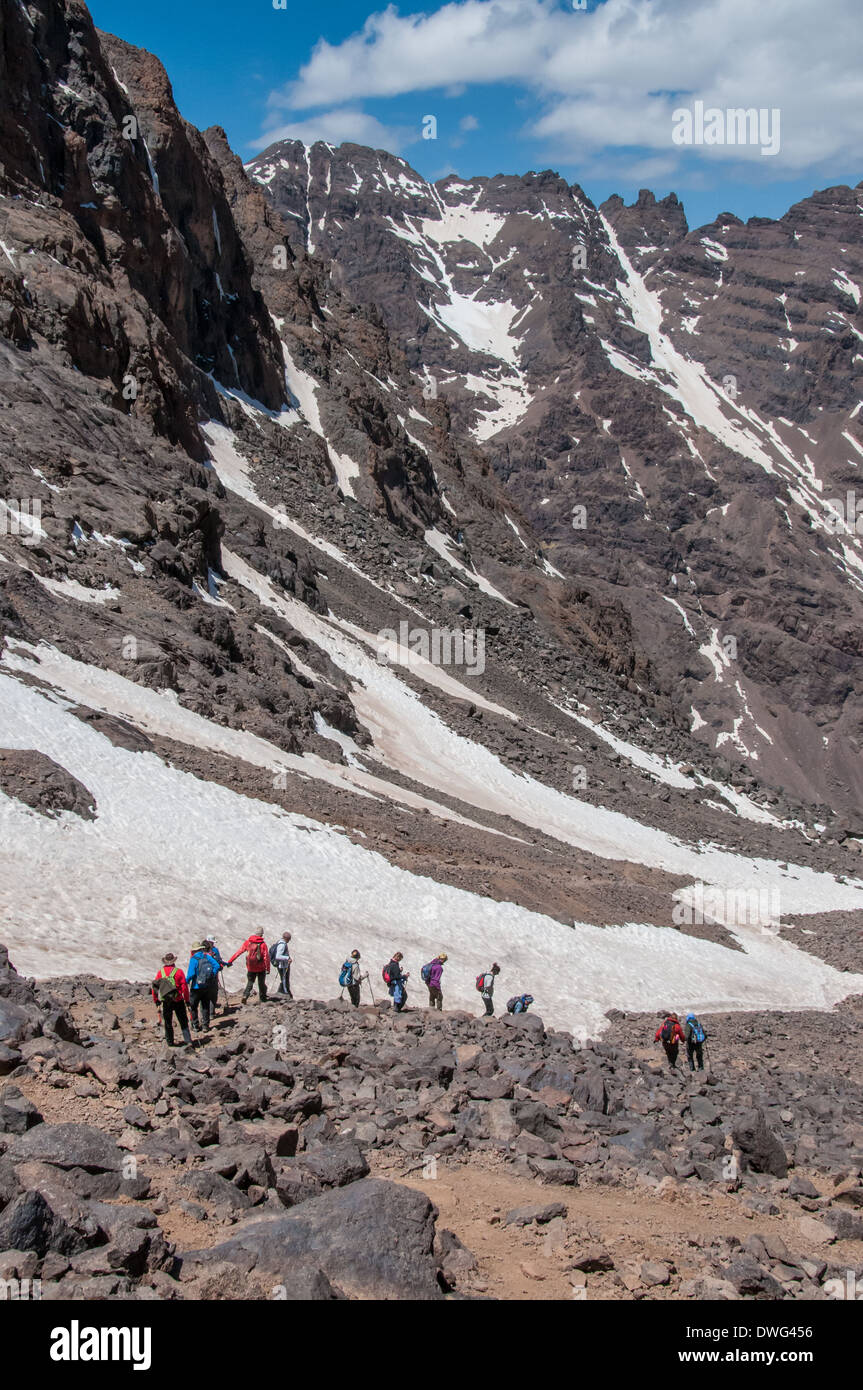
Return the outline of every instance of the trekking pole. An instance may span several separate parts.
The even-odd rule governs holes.
[[[224,970],[223,968],[218,971],[218,977],[221,983],[224,994],[225,1002],[225,1012],[229,1012],[230,1004],[229,997],[224,978]]]
[[[372,1000],[373,1006],[376,1006],[376,1002],[374,996],[369,973],[367,972],[365,977],[367,982]]]

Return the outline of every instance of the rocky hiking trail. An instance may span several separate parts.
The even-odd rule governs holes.
[[[481,1018],[420,1008],[417,989],[405,1014],[393,1016],[388,1002],[355,1010],[342,1001],[236,1002],[187,1048],[166,1049],[145,984],[104,982],[90,976],[33,983],[23,978],[0,947],[0,1278],[40,1278],[44,1299],[675,1299],[829,1299],[832,1279],[863,1276],[863,1089],[853,1072],[863,1030],[863,1000],[851,999],[836,1013],[707,1015],[713,1071],[669,1073],[653,1040],[656,1018],[612,1013],[602,1039],[584,1042],[544,1027],[540,1016]]]

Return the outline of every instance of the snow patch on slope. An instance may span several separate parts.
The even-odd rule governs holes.
[[[355,943],[370,963],[386,960],[397,940],[414,975],[433,949],[448,951],[448,998],[454,1006],[476,1010],[473,976],[489,959],[504,959],[507,982],[542,982],[541,1005],[546,1022],[584,1037],[601,1032],[608,1007],[647,1012],[676,996],[701,1009],[824,1008],[863,988],[862,977],[840,973],[769,934],[734,929],[746,946],[746,954],[666,929],[637,924],[604,929],[586,925],[568,927],[550,918],[412,875],[332,829],[170,767],[154,755],[123,750],[39,691],[0,673],[0,707],[9,747],[38,749],[87,785],[97,804],[97,819],[88,823],[70,815],[51,822],[0,793],[4,861],[0,887],[5,932],[17,965],[24,972],[113,974],[116,978],[140,978],[169,948],[181,955],[190,940],[217,929],[222,948],[233,948],[262,923],[273,936],[289,925],[295,936],[297,983],[306,996],[333,999],[339,962]],[[147,923],[143,958],[141,923]]]

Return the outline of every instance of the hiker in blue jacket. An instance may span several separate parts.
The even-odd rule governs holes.
[[[401,1012],[406,1002],[407,996],[406,983],[409,977],[409,972],[403,972],[401,966],[403,956],[401,952],[396,951],[383,971],[383,977],[393,1001],[393,1008],[395,1012]]]
[[[684,1035],[690,1072],[694,1072],[696,1059],[699,1070],[704,1070],[703,1049],[706,1036],[706,1032],[694,1013],[689,1012],[685,1018]]]
[[[199,1012],[203,1019],[203,1028],[206,1032],[210,1027],[211,1013],[215,1005],[218,991],[218,973],[221,968],[221,964],[206,947],[206,943],[198,942],[193,944],[186,978],[189,986],[192,1023],[194,1030],[200,1032],[202,1027],[199,1017]]]
[[[216,983],[217,987],[210,1014],[214,1017],[218,1011],[217,1005],[218,995],[218,972],[221,971],[224,963],[219,950],[213,939],[208,937],[202,938],[202,947],[214,960],[218,967]],[[222,985],[224,989],[224,977],[222,977]]]

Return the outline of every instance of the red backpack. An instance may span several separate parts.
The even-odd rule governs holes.
[[[487,972],[483,972],[477,976],[475,982],[477,991],[482,992],[484,988],[484,982]]]
[[[264,945],[263,941],[252,941],[248,947],[247,956],[247,966],[250,971],[257,966],[263,967],[265,962],[264,949]]]
[[[389,972],[389,966],[387,965],[382,968],[382,977],[384,982],[388,985],[390,985],[392,981]]]

